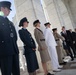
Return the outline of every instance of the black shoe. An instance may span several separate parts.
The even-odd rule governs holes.
[[[74,57],[75,59],[76,57],[76,53]]]
[[[73,58],[70,60],[73,61],[75,59]]]
[[[68,62],[65,62],[61,63],[58,64],[62,65],[66,65],[67,63]]]
[[[49,73],[46,75],[55,75],[50,73]]]

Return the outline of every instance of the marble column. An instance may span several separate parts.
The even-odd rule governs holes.
[[[74,29],[75,23],[74,25],[74,20],[73,19],[75,18],[73,18],[71,9],[69,4],[71,0],[62,0],[62,1],[64,4],[68,12],[68,14],[70,18],[71,23],[70,26],[71,29]]]
[[[49,21],[51,24],[52,28],[58,28],[59,33],[61,30],[61,26],[64,24],[60,21],[62,21],[62,17],[60,17],[60,12],[58,8],[58,4],[56,4],[56,0],[42,0],[43,7],[44,9],[45,15],[47,19],[47,21]],[[47,18],[47,17],[48,17],[49,18]]]
[[[64,0],[64,4],[65,4],[68,10],[68,13],[70,9],[70,17],[72,21],[74,29],[75,27],[76,29],[76,9],[75,11],[76,7],[76,0],[68,0],[66,3],[66,0]]]
[[[42,0],[43,2],[44,10],[46,11],[49,18],[48,17],[48,21],[50,21],[52,25],[52,28],[58,28],[58,32],[60,33],[62,25],[63,26],[65,26],[67,30],[68,29],[73,29],[73,23],[70,17],[70,13],[72,12],[68,11],[70,12],[69,14],[66,6],[62,0]],[[45,12],[45,14],[46,14],[46,13]],[[46,15],[46,17],[47,17],[47,16]]]

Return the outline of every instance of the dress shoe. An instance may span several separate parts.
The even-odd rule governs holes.
[[[50,73],[49,73],[46,75],[55,75]]]
[[[68,62],[65,62],[61,63],[58,64],[62,65],[66,65],[67,63]]]
[[[62,70],[60,69],[57,69],[53,70],[53,72],[60,72]]]
[[[73,58],[70,60],[73,61],[75,59]]]
[[[59,66],[58,69],[62,69],[63,67],[64,66]]]

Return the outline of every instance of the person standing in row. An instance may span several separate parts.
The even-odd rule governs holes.
[[[61,34],[65,39],[66,47],[68,51],[72,61],[74,60],[73,53],[71,53],[73,52],[71,51],[75,52],[75,49],[73,43],[73,39],[71,35],[71,33],[68,29],[67,31],[63,25]],[[72,51],[70,50],[72,49]]]
[[[2,75],[12,75],[10,74],[15,75],[20,75],[19,58],[19,51],[17,45],[17,36],[15,28],[13,24],[7,17],[10,13],[11,10],[10,6],[11,8],[11,2],[7,1],[1,1],[0,4],[0,11],[4,14],[0,15],[0,67]]]
[[[20,39],[21,39],[24,44],[24,54],[26,58],[27,66],[27,70],[28,68],[29,75],[36,75],[36,70],[39,68],[37,59],[36,54],[36,46],[35,42],[30,33],[26,28],[28,27],[28,23],[29,23],[26,17],[25,17],[21,19],[19,24],[20,25],[18,26],[23,28],[19,30]]]
[[[60,40],[65,41],[64,37],[62,37],[62,36],[58,34],[57,29],[58,28],[54,28],[52,29],[55,40],[57,44],[56,48],[57,50],[58,58],[59,64],[64,64],[63,61],[64,56],[62,44]]]
[[[50,27],[51,24],[48,22],[44,24],[46,28],[45,27],[44,33],[45,39],[48,47],[48,51],[51,59],[53,70],[54,71],[60,71],[62,70],[58,68],[62,68],[63,67],[59,65],[57,52],[56,49],[57,43],[56,45],[55,39],[51,30]]]
[[[51,60],[50,59],[49,55],[45,41],[45,40],[42,30],[40,28],[40,21],[39,20],[35,20],[33,23],[34,28],[35,27],[34,31],[34,35],[36,40],[38,44],[38,49],[40,53],[42,65],[45,73],[45,75],[54,75],[49,73],[48,72],[46,63]]]

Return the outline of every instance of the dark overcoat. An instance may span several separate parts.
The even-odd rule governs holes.
[[[70,31],[68,30],[66,30],[66,33],[61,32],[61,34],[65,39],[66,45],[64,44],[66,46],[66,50],[67,48],[69,52],[72,58],[73,58],[73,55],[71,50],[72,48],[74,55],[75,53],[75,48],[73,43],[73,39]]]
[[[8,20],[9,19],[2,16],[0,16],[0,67],[2,74],[3,75],[11,75],[11,73],[15,75],[20,75],[19,62],[19,54],[18,56],[19,53],[17,45],[17,36],[15,28],[12,22]]]
[[[17,37],[15,28],[12,22],[11,23],[8,19],[1,16],[0,17],[0,56],[5,55],[9,55],[18,54],[19,53],[18,48],[16,43],[17,41]]]
[[[21,39],[24,44],[24,50],[25,48],[24,52],[25,58],[26,56],[27,68],[29,73],[33,72],[39,68],[38,65],[37,59],[36,55],[35,50],[32,49],[36,49],[36,45],[34,41],[34,40],[31,35],[27,29],[21,28],[23,29],[19,30],[20,39]]]

